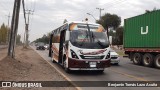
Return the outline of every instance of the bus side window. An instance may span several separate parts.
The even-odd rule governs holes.
[[[60,41],[60,36],[58,35],[54,35],[52,41],[54,43],[59,43]]]

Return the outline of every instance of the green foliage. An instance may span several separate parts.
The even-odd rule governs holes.
[[[66,20],[65,18],[63,23],[64,25],[67,21],[67,18]]]
[[[112,36],[112,44],[115,45],[122,45],[123,43],[123,27],[119,27],[121,23],[121,17],[117,16],[119,15],[107,13],[103,15],[100,19],[101,20],[97,20],[97,23],[101,24],[107,31],[109,28],[113,28],[114,29],[108,32],[109,36]]]
[[[42,42],[46,44],[49,44],[49,38],[50,34],[46,35],[43,35],[43,37],[39,38],[33,42],[39,43],[37,42]]]
[[[117,41],[117,45],[123,45],[123,34],[124,28],[123,27],[119,27],[118,29],[117,27],[116,33]]]
[[[158,10],[155,6],[153,9],[154,10],[145,10],[145,13],[148,13]]]
[[[112,40],[113,38],[112,43],[114,45],[123,45],[123,32],[124,28],[123,27],[119,27],[116,29],[116,33],[114,34]]]
[[[0,28],[0,44],[6,44],[8,42],[9,38],[8,36],[10,36],[10,28],[9,28],[3,23]],[[21,36],[19,35],[17,35],[16,40],[17,44],[21,44],[23,42],[19,41],[21,40]]]
[[[9,30],[7,27],[7,25],[6,27],[4,23],[3,23],[0,28],[0,43],[5,44],[3,43],[7,43],[7,34]]]
[[[21,35],[18,34],[16,38],[16,43],[18,44],[22,44],[21,39]]]
[[[119,28],[119,26],[121,23],[121,18],[115,14],[112,14],[108,13],[104,15],[103,15],[100,20],[97,20],[97,23],[101,24],[105,29],[108,29],[109,27],[113,27],[115,30],[118,26]]]

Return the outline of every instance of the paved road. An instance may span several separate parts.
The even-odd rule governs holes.
[[[7,45],[0,45],[0,49],[7,48],[9,46]]]
[[[74,72],[71,74],[66,73],[58,64],[54,63],[52,63],[50,57],[48,57],[48,52],[46,49],[45,51],[35,50],[36,52],[40,54],[43,58],[54,66],[61,72],[66,76],[73,81],[160,81],[160,77],[159,79],[160,74],[160,70],[158,69],[145,67],[141,66],[133,65],[132,62],[129,61],[129,59],[121,57],[121,61],[119,66],[113,65],[110,68],[106,69],[105,70],[103,74],[100,74],[92,72],[83,72],[85,71],[79,72]],[[131,87],[114,88],[102,87],[81,87],[82,90],[160,90],[160,88],[150,87]],[[34,49],[35,49],[35,47],[31,47]]]

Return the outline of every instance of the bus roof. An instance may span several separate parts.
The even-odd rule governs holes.
[[[83,24],[87,24],[85,23],[89,24],[100,25],[100,24],[89,22],[76,21],[68,21],[70,22],[66,22],[65,24],[78,23]]]
[[[73,23],[86,24],[87,22],[87,24],[100,25],[100,24],[88,22],[76,21],[68,21],[61,26],[57,28],[57,29],[61,27],[68,24],[68,25],[72,23]],[[53,34],[54,32],[56,29],[55,29],[52,31]]]

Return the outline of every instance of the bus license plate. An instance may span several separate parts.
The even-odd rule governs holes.
[[[96,64],[98,63],[94,62],[89,62],[90,67],[96,67]]]

